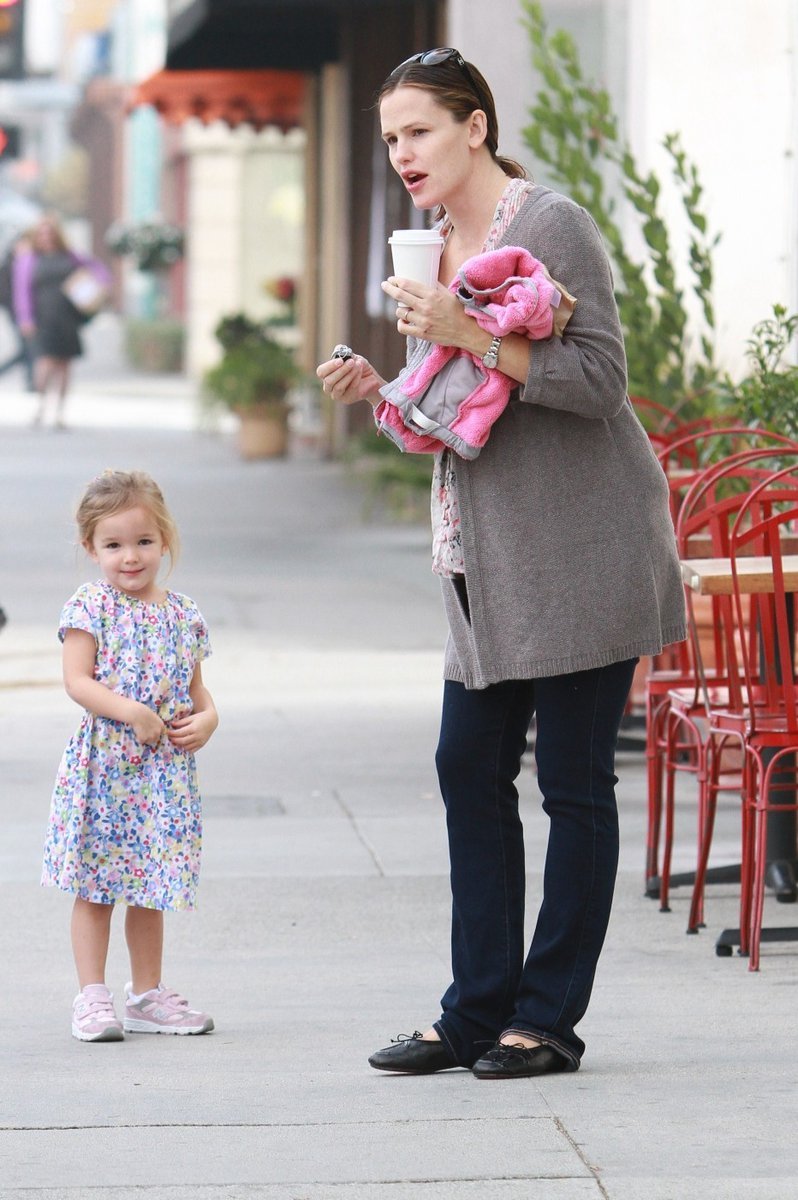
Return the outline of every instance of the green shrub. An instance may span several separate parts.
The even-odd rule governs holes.
[[[630,391],[679,409],[684,417],[704,415],[717,375],[714,359],[715,319],[711,296],[713,280],[712,253],[719,236],[710,236],[702,204],[703,193],[696,166],[688,159],[675,132],[663,138],[689,231],[689,284],[699,303],[699,325],[691,327],[683,292],[677,282],[669,231],[660,212],[662,185],[655,172],[641,173],[628,146],[622,141],[609,93],[584,77],[574,41],[564,30],[548,35],[540,3],[522,0],[533,48],[533,62],[545,82],[529,112],[533,120],[523,135],[538,161],[547,165],[557,185],[592,214],[606,243],[615,270],[617,302],[626,342]],[[640,261],[629,252],[611,192],[622,195],[637,218],[645,249]]]
[[[753,428],[767,429],[798,439],[798,367],[787,360],[798,332],[798,313],[788,316],[786,308],[781,305],[773,305],[773,316],[757,323],[748,342],[747,356],[753,368],[737,385],[727,378],[723,385],[723,407],[729,411],[729,421],[734,419]]]
[[[271,336],[267,323],[254,321],[242,312],[222,318],[215,330],[215,335],[224,352],[220,362],[206,372],[203,379],[206,391],[214,398],[231,409],[240,409],[269,402],[284,407],[287,390],[299,380],[301,373],[294,360],[293,352]]]

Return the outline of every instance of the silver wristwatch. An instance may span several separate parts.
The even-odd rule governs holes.
[[[485,367],[489,369],[493,369],[497,367],[499,349],[502,341],[501,337],[495,336],[486,352],[482,357],[482,362]]]

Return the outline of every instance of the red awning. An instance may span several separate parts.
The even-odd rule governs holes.
[[[152,105],[168,123],[179,124],[190,118],[196,118],[207,124],[220,119],[232,127],[247,123],[257,129],[273,124],[285,132],[302,124],[304,91],[304,77],[301,72],[269,70],[176,70],[166,69],[155,73],[134,88],[129,107]]]

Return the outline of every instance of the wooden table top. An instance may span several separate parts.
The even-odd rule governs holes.
[[[681,561],[681,570],[684,583],[694,591],[703,595],[728,595],[733,593],[731,563],[729,558],[693,558]],[[773,591],[772,563],[768,557],[755,557],[737,558],[737,572],[741,590],[747,593],[768,593]],[[798,592],[798,553],[782,557],[786,591]]]
[[[687,550],[690,558],[711,558],[713,554],[713,545],[710,533],[695,533],[688,539]],[[798,534],[792,532],[782,534],[781,539],[782,555],[788,555],[798,554]]]

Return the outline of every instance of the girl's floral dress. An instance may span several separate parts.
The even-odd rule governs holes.
[[[124,903],[156,909],[189,909],[194,907],[201,853],[201,806],[193,754],[181,751],[164,737],[155,748],[141,744],[130,726],[86,712],[63,755],[54,789],[45,848],[42,881],[94,903]],[[97,644],[94,678],[115,692],[146,703],[167,723],[192,711],[189,690],[196,664],[210,654],[208,631],[199,610],[190,598],[171,591],[161,603],[144,603],[102,582],[84,584],[67,603],[60,618],[59,639],[69,627],[89,632]]]

